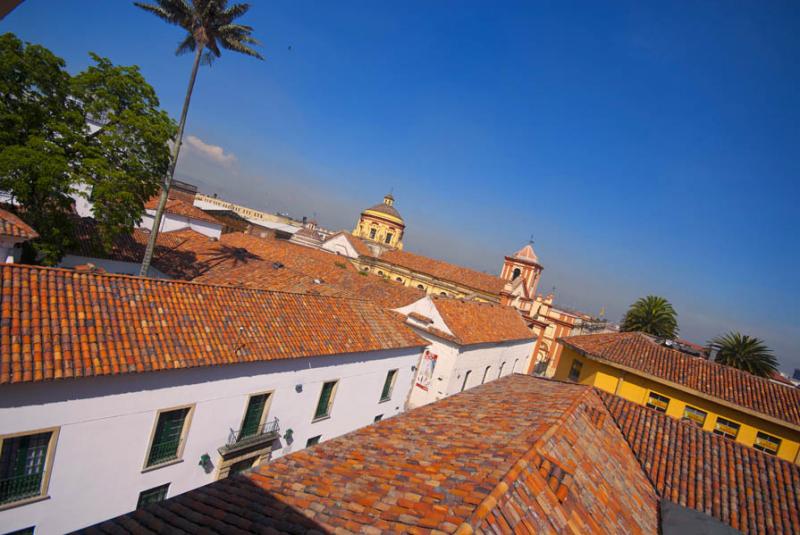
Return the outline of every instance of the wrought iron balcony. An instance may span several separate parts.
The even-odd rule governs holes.
[[[277,417],[273,419],[265,422],[259,426],[254,428],[241,428],[238,430],[231,429],[228,438],[227,443],[218,450],[221,455],[226,455],[239,450],[252,448],[255,449],[259,446],[265,446],[279,437],[279,421]]]

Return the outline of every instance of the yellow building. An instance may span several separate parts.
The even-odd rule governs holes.
[[[559,340],[563,349],[554,378],[590,385],[700,427],[706,430],[800,465],[800,390],[669,348],[643,333],[605,333],[569,337]]]
[[[403,246],[402,240],[405,227],[404,221],[400,214],[394,206],[394,197],[388,193],[384,198],[383,202],[361,212],[359,220],[353,232],[354,236],[364,239],[384,247],[401,250]]]

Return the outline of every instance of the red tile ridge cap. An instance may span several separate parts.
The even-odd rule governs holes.
[[[570,384],[583,390],[569,406],[558,417],[553,423],[510,468],[494,488],[476,507],[466,521],[460,525],[454,533],[465,535],[474,533],[473,527],[482,521],[494,508],[498,504],[501,497],[512,487],[514,482],[521,472],[530,464],[530,460],[538,454],[541,447],[545,444],[584,401],[589,395],[594,395],[592,387],[564,381],[553,381]],[[523,375],[535,380],[551,380],[546,378],[535,378],[526,374],[518,374],[514,375]],[[598,397],[598,402],[605,408],[603,401]]]

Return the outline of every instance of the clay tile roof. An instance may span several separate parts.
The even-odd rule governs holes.
[[[401,250],[390,250],[382,253],[379,259],[417,272],[426,274],[438,279],[444,280],[494,295],[499,295],[507,281],[497,276],[488,274],[439,260]]]
[[[89,528],[90,533],[151,533],[170,524],[188,532],[249,533],[356,533],[560,533],[657,533],[657,496],[598,397],[589,388],[514,374],[286,456],[253,469]]]
[[[101,275],[5,263],[0,271],[0,383],[16,383],[73,377],[111,375],[256,361],[294,358],[423,346],[427,343],[377,306],[367,301],[275,292],[116,275]]]
[[[599,394],[637,458],[661,497],[679,504],[705,513],[745,533],[761,534],[784,533],[800,533],[800,467],[791,463],[703,430],[690,423],[682,422],[651,409],[598,390]]]
[[[465,345],[485,343],[495,343],[522,340],[534,340],[535,337],[517,310],[508,306],[458,299],[433,296],[434,303],[443,320],[461,345]]]
[[[660,345],[642,333],[605,333],[576,336],[560,339],[563,344],[596,359],[638,370],[656,378],[678,384],[701,393],[795,425],[800,425],[800,389],[792,388],[761,378],[740,370],[686,354]]]
[[[22,238],[26,240],[34,239],[39,236],[37,232],[16,215],[4,209],[0,209],[0,235],[18,238]]]
[[[201,273],[205,266],[198,263],[195,251],[208,249],[212,247],[220,248],[214,240],[189,228],[158,234],[152,265],[164,273],[173,277],[186,279],[194,277]],[[149,237],[149,233],[137,228],[130,234],[120,234],[113,239],[111,249],[106,251],[101,244],[95,219],[87,218],[74,218],[74,245],[70,248],[69,253],[87,257],[102,258],[135,263],[141,262]]]
[[[166,201],[165,212],[201,221],[204,221],[222,226],[223,223],[202,210],[187,202],[176,198],[171,198]],[[159,197],[154,195],[145,205],[145,209],[156,210],[158,205]]]

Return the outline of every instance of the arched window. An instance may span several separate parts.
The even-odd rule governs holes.
[[[446,292],[440,292],[439,296],[440,295],[441,296],[445,296],[446,298],[447,294]]]
[[[419,284],[418,283],[417,288],[423,290],[425,289],[423,285]]]
[[[520,268],[515,268],[513,271],[512,280],[514,280],[518,277],[520,276],[521,272]]]
[[[403,282],[403,279],[400,277],[396,277],[396,281],[399,282]]]
[[[383,271],[380,271],[379,269],[378,274],[380,276],[384,276],[384,275]]]
[[[502,375],[505,364],[505,362],[503,362],[500,367],[499,370],[498,374],[498,378],[500,378]]]
[[[482,378],[481,384],[484,384],[487,378],[491,366],[487,366],[483,375],[483,380]]]
[[[463,383],[462,384],[461,391],[463,392],[465,389],[467,385],[471,372],[471,370],[470,370],[466,372]]]
[[[517,366],[519,359],[515,359],[514,364],[512,368],[512,373],[516,373]]]

